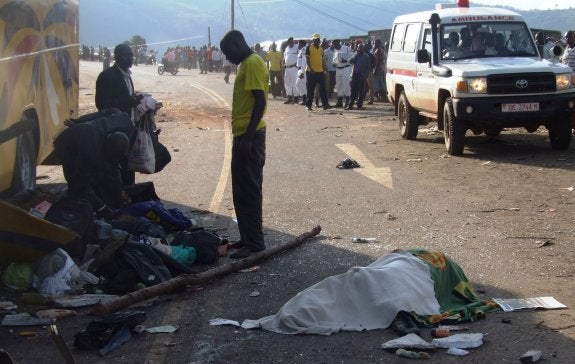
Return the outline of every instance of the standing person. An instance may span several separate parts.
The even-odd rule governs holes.
[[[111,60],[111,54],[110,50],[106,47],[104,47],[103,50],[103,70],[110,68]]]
[[[130,115],[133,121],[136,122],[134,109],[139,103],[144,96],[140,94],[136,94],[131,76],[130,68],[132,67],[134,56],[132,50],[128,44],[120,44],[115,47],[114,51],[115,65],[101,72],[98,77],[96,83],[95,103],[98,110],[110,108],[116,108]]]
[[[139,47],[136,45],[134,45],[133,48],[133,56],[134,56],[133,60],[133,64],[134,66],[138,66],[138,61]]]
[[[560,58],[561,62],[569,66],[575,72],[575,31],[568,31],[565,33],[565,37],[567,44],[563,54]],[[572,130],[572,134],[575,135],[575,115],[573,115],[571,121],[572,119],[572,124],[573,128]]]
[[[323,109],[325,110],[330,108],[326,94],[325,79],[325,73],[323,57],[323,49],[321,46],[321,39],[319,34],[315,33],[312,37],[312,44],[306,48],[305,53],[306,61],[307,65],[306,69],[307,85],[307,92],[306,109],[311,112],[315,88],[319,83],[319,91]]]
[[[115,108],[129,115],[133,123],[137,122],[137,113],[135,108],[143,98],[143,95],[135,92],[130,69],[133,63],[134,55],[130,46],[126,44],[119,44],[114,48],[115,65],[101,72],[98,77],[96,83],[95,101],[96,107],[100,110],[111,108]],[[122,163],[122,181],[124,185],[130,185],[135,183],[135,173],[127,167],[127,157]]]
[[[293,37],[290,37],[287,41],[287,45],[283,53],[283,57],[285,70],[284,75],[284,81],[285,91],[288,98],[284,103],[285,104],[297,103],[297,98],[299,95],[296,88],[297,72],[298,47],[295,46]]]
[[[207,46],[205,45],[200,48],[200,49],[198,53],[198,61],[200,70],[200,74],[207,74],[208,70],[208,63]]]
[[[305,40],[299,40],[298,45],[298,55],[296,64],[298,71],[297,70],[296,88],[298,92],[296,98],[294,102],[296,105],[298,102],[298,97],[301,96],[302,100],[301,105],[306,105],[307,99],[307,79],[306,75],[307,63],[307,59],[305,55],[306,49],[306,44],[307,44]]]
[[[240,249],[234,253],[230,257],[234,259],[241,259],[265,249],[263,230],[263,194],[262,189],[265,158],[266,123],[263,118],[266,108],[269,85],[269,75],[263,60],[250,49],[242,33],[236,30],[232,30],[227,33],[220,42],[220,47],[228,60],[233,64],[240,65],[235,79],[232,106],[232,127],[233,139],[231,168],[232,174],[232,186],[233,198],[240,236]]]
[[[575,72],[575,31],[568,31],[565,33],[565,37],[567,44],[563,54],[560,59],[562,63],[567,65],[572,68],[573,72]]]
[[[276,50],[276,44],[272,43],[270,47],[270,51],[267,52],[266,59],[268,63],[271,85],[271,92],[274,98],[281,96],[282,82],[283,57],[281,53]]]
[[[349,61],[353,66],[351,86],[351,97],[349,105],[344,110],[352,110],[354,102],[357,100],[357,110],[362,109],[365,95],[365,83],[369,73],[371,72],[371,65],[370,58],[364,51],[364,44],[358,43],[356,50],[356,55]]]
[[[373,58],[375,62],[373,69],[374,69],[373,78],[373,91],[379,101],[383,101],[386,95],[386,89],[384,81],[385,65],[385,56],[383,47],[380,39],[376,39],[374,45],[373,54]]]
[[[336,71],[336,87],[338,95],[338,100],[335,107],[348,107],[351,93],[350,83],[351,77],[351,65],[349,61],[352,57],[352,52],[350,47],[346,45],[342,45],[339,40],[334,40],[333,43],[335,51],[332,63],[334,64]],[[345,96],[345,105],[343,105],[343,99]]]
[[[215,72],[219,72],[221,71],[222,63],[222,53],[217,47],[213,47],[212,58],[214,70]]]
[[[231,73],[231,65],[230,61],[226,58],[225,54],[222,53],[223,69],[225,74],[224,77],[224,79],[225,83],[229,83],[229,77]]]
[[[324,48],[324,64],[327,70],[327,93],[328,99],[331,97],[334,91],[336,79],[336,69],[333,63],[333,57],[335,52],[333,42]]]
[[[259,43],[256,43],[254,46],[254,50],[256,54],[260,56],[264,61],[265,62],[267,62],[267,52],[263,49]]]

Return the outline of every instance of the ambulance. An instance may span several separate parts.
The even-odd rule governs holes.
[[[575,112],[575,84],[574,73],[569,67],[544,59],[536,46],[532,33],[521,15],[507,9],[448,5],[437,5],[435,10],[402,15],[396,18],[393,25],[387,61],[386,78],[389,100],[395,108],[401,136],[409,140],[416,139],[420,125],[435,122],[443,133],[448,154],[459,155],[464,154],[466,133],[470,130],[474,135],[484,134],[495,137],[505,128],[524,128],[529,132],[534,132],[541,126],[547,127],[551,149],[562,150],[569,148],[572,134],[571,119]]]

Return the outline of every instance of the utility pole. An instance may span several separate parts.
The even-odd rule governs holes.
[[[234,16],[235,18],[234,9],[234,0],[231,0],[231,30],[234,30]]]
[[[211,30],[209,26],[208,29],[208,47],[211,47]]]

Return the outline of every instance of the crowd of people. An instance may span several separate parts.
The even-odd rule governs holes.
[[[366,41],[358,40],[351,42],[343,42],[337,39],[330,41],[323,39],[316,32],[308,45],[308,40],[301,39],[296,42],[292,36],[283,44],[272,43],[267,52],[262,49],[259,43],[251,50],[266,62],[270,77],[270,91],[273,97],[286,97],[285,104],[301,104],[311,111],[313,104],[317,107],[322,106],[325,110],[334,107],[341,107],[350,110],[355,107],[362,110],[364,101],[367,97],[367,104],[371,104],[375,101],[385,101],[387,97],[387,91],[385,85],[385,66],[387,50],[387,43],[383,44],[381,40],[377,39],[372,43],[371,38]],[[337,102],[332,106],[329,101],[333,96],[337,97]]]

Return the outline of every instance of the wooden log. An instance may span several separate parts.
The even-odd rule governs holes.
[[[95,315],[105,315],[122,309],[150,298],[171,293],[180,288],[187,285],[199,285],[220,277],[249,267],[260,261],[267,259],[282,252],[296,247],[300,245],[306,240],[319,234],[321,230],[321,226],[317,226],[310,231],[302,234],[284,244],[272,247],[243,259],[235,261],[229,263],[201,273],[193,274],[182,274],[168,281],[133,292],[120,297],[118,299],[105,303],[99,304],[89,313]]]

